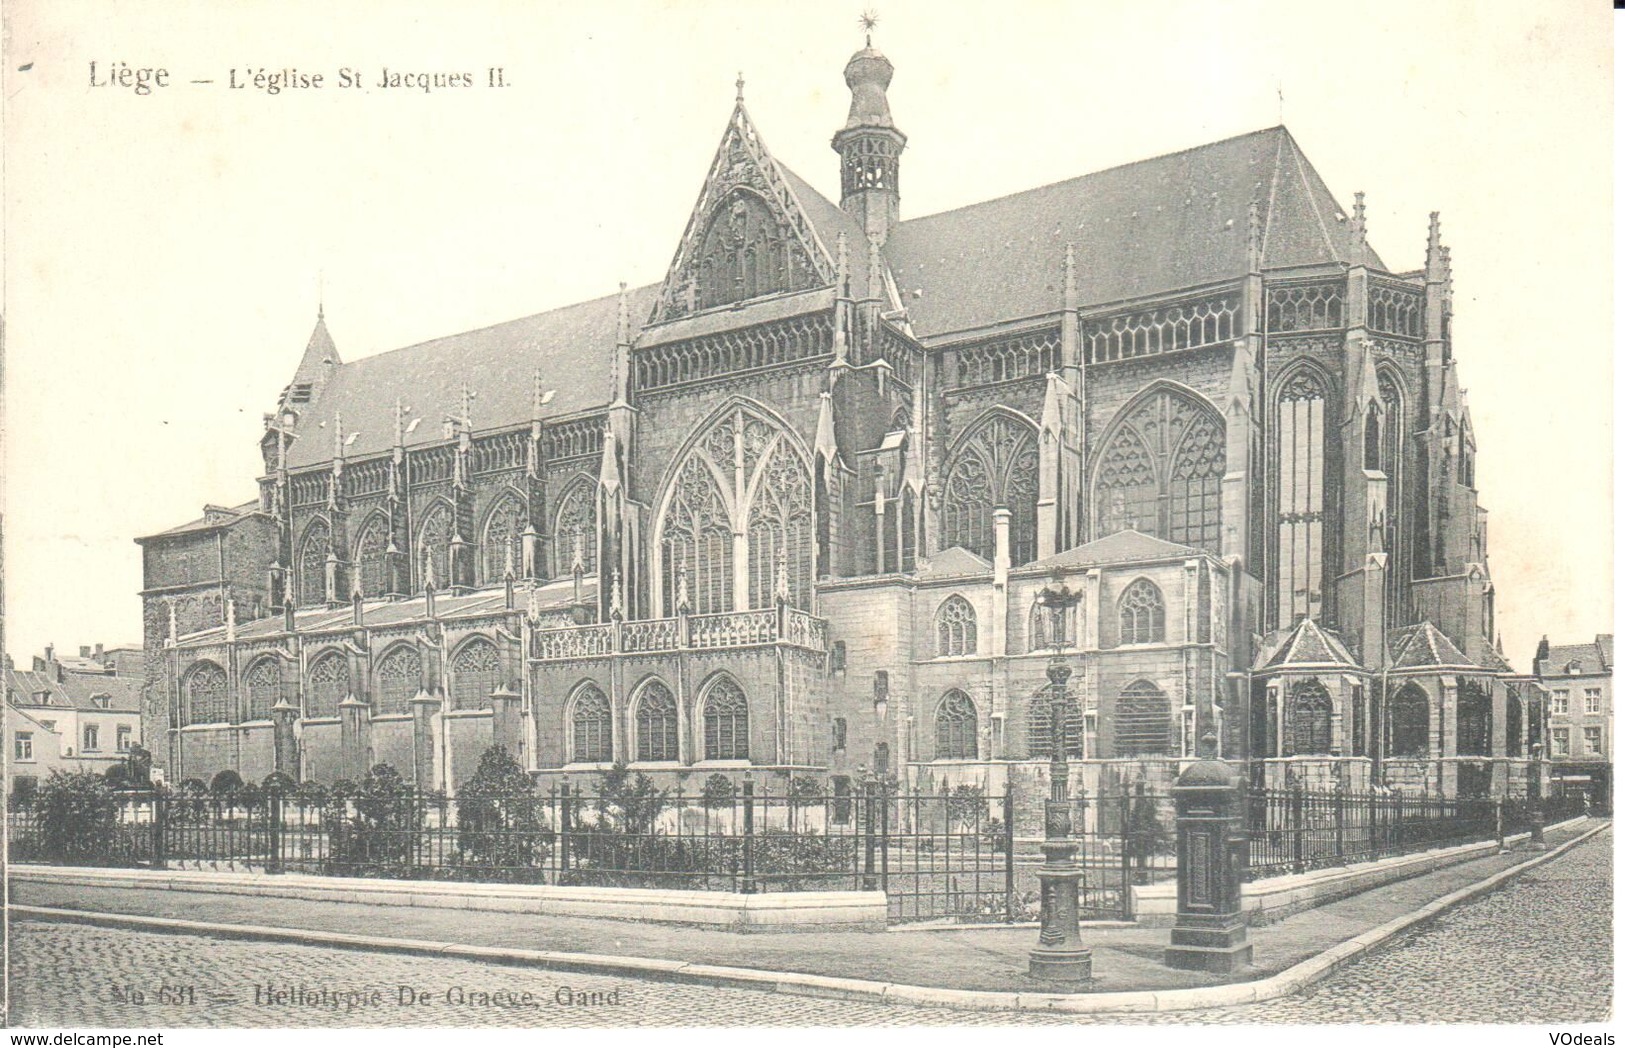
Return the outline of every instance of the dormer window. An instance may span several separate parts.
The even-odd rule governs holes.
[[[109,709],[111,705],[111,696],[106,694],[96,694],[91,697],[92,704],[99,709]]]

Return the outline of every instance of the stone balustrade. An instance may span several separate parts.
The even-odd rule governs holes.
[[[796,609],[786,607],[587,625],[528,630],[530,659],[540,661],[570,660],[629,653],[644,654],[700,649],[711,650],[781,643],[820,653],[828,650],[828,627],[825,620]]]

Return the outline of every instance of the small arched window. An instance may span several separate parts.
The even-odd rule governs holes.
[[[421,688],[421,659],[415,647],[401,644],[385,655],[378,665],[375,675],[376,712],[386,714],[409,713],[411,700]]]
[[[244,686],[248,703],[248,718],[253,721],[270,719],[272,709],[280,699],[282,686],[280,661],[274,656],[266,656],[255,661],[244,676]]]
[[[935,758],[941,760],[978,760],[978,724],[975,704],[965,692],[956,689],[947,693],[938,705],[935,723]]]
[[[348,662],[339,652],[331,652],[314,663],[308,674],[305,701],[305,717],[312,718],[337,716],[339,704],[347,697],[350,689]]]
[[[678,716],[675,700],[669,689],[661,681],[652,681],[643,688],[638,702],[636,717],[637,743],[637,760],[642,761],[678,761]]]
[[[1126,589],[1119,601],[1120,644],[1134,644],[1159,643],[1165,640],[1165,609],[1161,591],[1148,579],[1138,579]]]
[[[230,721],[228,692],[226,674],[220,666],[211,662],[200,662],[188,674],[185,690],[188,704],[187,723],[194,724],[224,723]]]
[[[956,594],[943,603],[937,614],[937,655],[942,656],[974,655],[978,649],[976,613],[965,598]]]
[[[465,710],[490,708],[492,692],[502,683],[501,661],[495,645],[485,638],[476,638],[463,646],[453,657],[451,667],[452,672],[451,691],[454,709]]]
[[[572,751],[569,759],[575,762],[605,763],[613,760],[613,717],[608,699],[597,685],[588,682],[578,690],[571,710],[571,731]]]
[[[1293,685],[1288,712],[1290,737],[1292,741],[1292,755],[1311,755],[1330,754],[1332,750],[1332,701],[1324,686],[1315,680],[1305,680]]]
[[[1402,688],[1392,698],[1389,709],[1389,757],[1426,757],[1429,751],[1429,701],[1424,689],[1411,682]]]
[[[749,760],[748,719],[748,703],[740,686],[731,679],[721,678],[714,683],[708,691],[704,706],[703,724],[704,730],[704,756],[706,760]]]
[[[1131,684],[1121,692],[1115,711],[1114,726],[1115,755],[1120,758],[1140,756],[1165,755],[1170,751],[1171,703],[1166,694],[1150,681],[1140,680]]]
[[[357,542],[355,558],[359,577],[359,587],[363,597],[371,598],[383,597],[389,589],[388,566],[388,535],[386,519],[381,515],[374,515],[364,526]]]

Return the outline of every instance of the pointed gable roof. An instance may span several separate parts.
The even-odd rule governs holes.
[[[1311,667],[1330,667],[1358,669],[1359,665],[1338,638],[1318,625],[1313,619],[1305,617],[1289,630],[1277,631],[1265,638],[1255,665],[1256,669]]]
[[[1479,668],[1452,642],[1430,622],[1424,622],[1392,630],[1389,634],[1390,668],[1394,670],[1438,668]]]
[[[1246,272],[1249,204],[1259,201],[1263,226],[1263,266],[1268,269],[1351,261],[1345,214],[1285,127],[1276,127],[898,224],[884,248],[918,336],[931,338],[1059,312],[1058,267],[1068,242],[1077,245],[1078,301],[1086,307],[1238,279]],[[1379,270],[1387,268],[1367,245],[1360,261]]]
[[[793,183],[773,157],[748,115],[741,97],[736,103],[649,318],[650,326],[695,312],[690,303],[690,290],[698,286],[701,248],[715,216],[727,202],[744,192],[764,201],[790,235],[792,264],[783,292],[801,291],[834,284],[834,246],[823,241],[797,191],[807,186],[798,177]],[[827,224],[836,221],[826,213],[822,216]]]
[[[1022,571],[1064,569],[1150,561],[1181,560],[1203,555],[1203,551],[1133,530],[1126,529],[1022,566]]]
[[[961,546],[954,546],[940,552],[930,558],[926,568],[918,573],[918,577],[923,579],[959,577],[986,574],[992,571],[992,562]]]

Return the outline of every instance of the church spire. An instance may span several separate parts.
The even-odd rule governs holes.
[[[886,93],[895,70],[890,61],[872,46],[872,32],[879,19],[867,12],[861,22],[865,32],[865,47],[851,56],[843,72],[852,96],[847,121],[832,139],[832,148],[840,155],[842,171],[842,208],[858,222],[868,236],[883,243],[899,220],[898,161],[907,137],[894,125]]]

